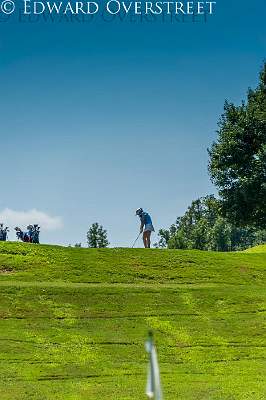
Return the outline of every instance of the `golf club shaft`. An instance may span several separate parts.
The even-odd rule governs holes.
[[[140,232],[137,237],[135,241],[132,246],[133,249],[135,245],[141,234],[141,232]]]

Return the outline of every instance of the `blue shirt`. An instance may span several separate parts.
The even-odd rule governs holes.
[[[144,211],[140,217],[141,221],[145,226],[148,225],[152,225],[152,220],[149,214],[145,212]]]

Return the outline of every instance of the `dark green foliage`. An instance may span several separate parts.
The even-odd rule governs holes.
[[[87,239],[88,247],[93,248],[105,248],[107,247],[109,243],[107,237],[107,231],[103,229],[103,226],[102,226],[97,223],[93,223],[88,232],[87,233]]]
[[[183,249],[194,249],[220,251],[228,251],[241,250],[266,241],[266,231],[259,231],[252,227],[241,228],[230,223],[224,218],[220,216],[221,201],[218,200],[212,195],[193,201],[191,205],[183,216],[178,218],[176,222],[167,230],[161,229],[159,232],[160,239],[157,245],[159,247],[163,247]]]
[[[258,87],[254,90],[249,90],[247,98],[247,102],[239,106],[227,102],[225,103],[224,112],[219,123],[218,138],[209,151],[210,160],[209,165],[209,171],[213,182],[218,188],[222,200],[221,207],[222,214],[231,222],[239,226],[253,225],[263,229],[266,229],[266,63],[262,70]]]

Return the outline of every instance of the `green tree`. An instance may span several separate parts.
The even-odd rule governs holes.
[[[221,207],[222,214],[231,222],[238,226],[254,226],[264,229],[266,228],[266,109],[266,65],[265,63],[260,75],[259,86],[254,90],[249,89],[246,102],[239,106],[226,102],[224,108],[224,113],[221,118],[219,123],[218,138],[209,151],[209,171],[212,181],[218,188],[220,196],[222,200]]]
[[[106,248],[109,244],[107,237],[107,231],[103,229],[103,226],[98,224],[99,223],[93,223],[89,229],[87,233],[87,239],[88,247],[93,248]]]
[[[232,250],[231,231],[231,226],[222,218],[218,215],[214,223],[210,228],[207,233],[207,240],[206,240],[208,244],[207,246],[208,250],[221,251],[228,251]],[[237,243],[236,241],[235,244]]]
[[[166,248],[171,237],[175,234],[176,230],[177,229],[175,224],[174,224],[168,229],[160,229],[158,234],[159,238],[158,244],[157,242],[156,244],[155,242],[154,247],[159,248]]]
[[[193,249],[219,251],[227,251],[242,250],[252,246],[266,241],[266,231],[257,231],[254,227],[248,228],[238,227],[228,222],[225,218],[221,217],[220,212],[221,202],[212,195],[210,195],[193,201],[183,216],[177,218],[176,223],[172,225],[169,229],[161,229],[159,232],[159,241],[156,247],[163,247],[183,249]]]

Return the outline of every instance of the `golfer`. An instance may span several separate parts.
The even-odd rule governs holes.
[[[141,222],[140,229],[140,233],[143,233],[143,239],[144,247],[146,248],[150,248],[150,241],[151,233],[152,231],[153,233],[154,229],[150,215],[146,212],[144,212],[142,208],[138,208],[136,211],[136,215],[139,216]]]

